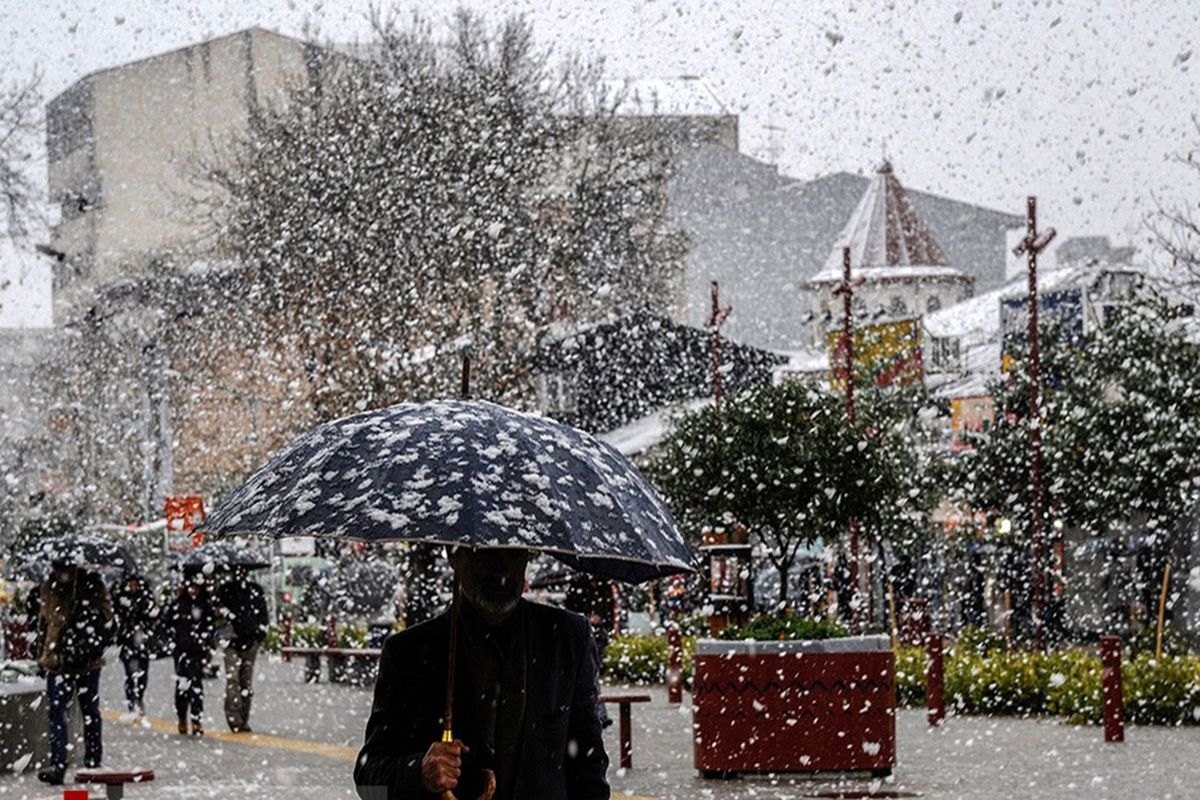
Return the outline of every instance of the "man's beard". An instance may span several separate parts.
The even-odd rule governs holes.
[[[470,599],[478,609],[490,615],[497,616],[503,616],[512,612],[520,600],[523,587],[515,581],[501,581],[495,578],[485,578],[482,585]]]

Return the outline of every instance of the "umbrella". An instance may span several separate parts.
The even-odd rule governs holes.
[[[67,534],[38,541],[20,555],[21,570],[32,575],[45,575],[47,567],[55,562],[102,569],[116,569],[127,575],[139,574],[139,568],[136,561],[125,548],[108,538],[92,534]]]
[[[261,534],[276,536],[323,536],[371,541],[408,541],[484,547],[522,547],[546,552],[571,566],[603,577],[626,581],[647,580],[694,569],[694,559],[669,509],[638,470],[614,448],[568,426],[482,401],[441,401],[424,404],[402,404],[329,422],[293,441],[233,492],[199,529],[210,535]]]
[[[638,470],[614,448],[564,424],[481,401],[450,400],[421,404],[402,404],[329,422],[294,441],[236,489],[200,528],[215,536],[249,533],[279,536],[323,536],[371,541],[407,541],[483,547],[517,547],[546,552],[572,567],[617,580],[641,581],[694,569],[694,558],[669,509]],[[452,605],[447,699],[442,741],[451,741],[459,593],[456,589]]]
[[[269,562],[253,550],[226,542],[212,542],[203,545],[188,553],[180,562],[184,572],[202,571],[207,572],[240,568],[249,569],[261,569],[269,566]]]

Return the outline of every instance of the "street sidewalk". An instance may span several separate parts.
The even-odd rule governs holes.
[[[663,688],[635,689],[652,695],[652,702],[633,706],[633,769],[617,770],[617,725],[605,731],[614,794],[665,800],[782,800],[807,797],[874,796],[1020,800],[1024,798],[1200,798],[1200,728],[1129,728],[1124,745],[1105,745],[1099,728],[1011,718],[951,717],[941,729],[929,730],[921,710],[902,710],[898,717],[898,767],[890,780],[754,776],[725,781],[701,779],[693,769],[689,704],[669,706]],[[102,685],[105,722],[105,766],[148,766],[158,773],[155,783],[128,788],[127,798],[294,798],[298,800],[355,799],[350,775],[372,697],[368,689],[302,683],[303,663],[285,664],[269,657],[258,662],[251,735],[227,733],[222,716],[223,680],[206,681],[206,737],[198,741],[175,734],[170,660],[153,662],[147,710],[155,722],[149,730],[114,721],[123,708],[120,665],[105,667]],[[41,786],[32,770],[20,776],[0,775],[0,798],[62,798],[62,789]],[[104,797],[95,786],[91,796]]]

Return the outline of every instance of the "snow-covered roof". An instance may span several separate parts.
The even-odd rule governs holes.
[[[843,269],[843,248],[850,247],[852,272],[860,277],[873,278],[875,270],[902,267],[936,268],[940,270],[929,275],[962,275],[959,271],[951,268],[941,247],[908,199],[889,162],[884,161],[878,169],[831,251],[822,270],[813,278],[814,282],[840,280]],[[921,274],[913,274],[908,277],[928,277]]]
[[[670,78],[609,79],[604,82],[606,93],[611,100],[617,101],[616,113],[628,116],[727,116],[730,112],[704,80],[697,76],[681,76]]]
[[[671,427],[670,422],[676,415],[697,410],[711,404],[712,398],[703,398],[665,407],[617,429],[601,434],[597,438],[609,444],[627,457],[645,452],[660,442],[670,433]]]

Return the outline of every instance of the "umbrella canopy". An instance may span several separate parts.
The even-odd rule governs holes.
[[[184,572],[195,572],[199,571],[210,572],[239,568],[252,569],[261,569],[269,566],[269,561],[253,550],[227,542],[212,542],[203,545],[188,553],[180,562]]]
[[[200,529],[211,535],[327,536],[372,541],[409,541],[485,547],[519,547],[548,552],[573,567],[618,580],[639,581],[694,569],[694,558],[667,506],[633,465],[614,448],[568,426],[482,401],[441,401],[424,404],[405,404],[343,418],[320,426],[287,446],[226,499]]]
[[[126,575],[139,574],[138,564],[125,548],[108,538],[92,534],[68,534],[38,541],[19,556],[20,570],[36,577],[46,575],[51,564],[62,563],[78,566],[117,570]]]

